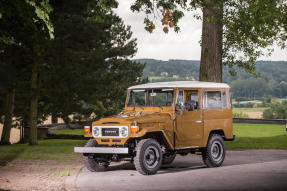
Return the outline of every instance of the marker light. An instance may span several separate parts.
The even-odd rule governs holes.
[[[138,126],[136,121],[134,121],[132,126],[130,127],[131,133],[136,134],[139,130],[139,126]]]
[[[84,132],[87,134],[91,133],[90,132],[90,126],[84,126]]]

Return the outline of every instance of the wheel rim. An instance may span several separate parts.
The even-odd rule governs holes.
[[[211,155],[214,161],[220,161],[222,159],[223,153],[223,148],[222,144],[218,141],[214,141],[211,147]]]
[[[144,159],[145,163],[148,168],[152,168],[156,167],[159,162],[159,157],[160,159],[159,152],[155,146],[149,146],[146,150],[144,155]]]

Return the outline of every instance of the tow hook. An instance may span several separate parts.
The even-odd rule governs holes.
[[[115,153],[112,157],[112,161],[117,162],[119,161],[119,156],[116,154]]]

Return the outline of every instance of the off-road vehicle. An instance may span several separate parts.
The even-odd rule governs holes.
[[[176,154],[185,155],[189,153],[196,154],[202,154],[202,158],[205,164],[209,167],[219,167],[223,163],[225,156],[225,145],[224,141],[230,141],[235,139],[232,130],[232,112],[230,104],[229,91],[230,87],[226,84],[222,83],[201,82],[195,81],[176,81],[174,82],[168,82],[150,83],[133,86],[128,88],[125,108],[120,114],[93,122],[91,126],[84,126],[84,136],[90,138],[85,147],[75,147],[75,152],[83,153],[83,161],[88,170],[93,171],[103,171],[108,167],[111,161],[129,160],[134,163],[135,167],[139,173],[146,175],[155,174],[160,168],[163,165],[172,163],[176,156]]]

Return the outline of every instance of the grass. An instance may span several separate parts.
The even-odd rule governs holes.
[[[256,108],[232,108],[233,111],[244,112],[262,112],[266,109],[268,108],[265,107],[260,107]]]
[[[230,142],[226,142],[226,145],[227,149],[287,149],[287,132],[285,129],[285,125],[263,124],[246,124],[234,123],[233,126],[233,132],[236,136],[236,137],[235,141]]]
[[[84,140],[80,140],[58,139],[49,139],[47,140],[39,140],[38,145],[32,146],[28,146],[28,144],[21,144],[5,145],[1,145],[0,148],[0,165],[5,165],[10,161],[14,159],[33,160],[56,160],[60,162],[64,162],[70,160],[72,160],[80,154],[73,153],[74,147],[74,146],[83,145],[88,141]]]
[[[53,133],[55,134],[59,134],[70,135],[84,135],[84,129],[65,129],[61,130],[57,130]]]

